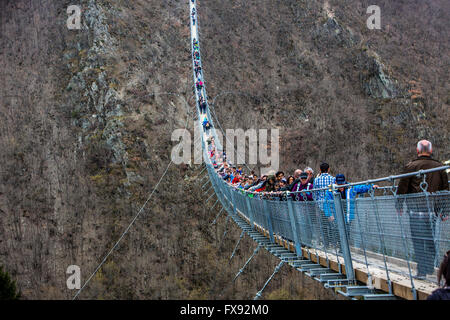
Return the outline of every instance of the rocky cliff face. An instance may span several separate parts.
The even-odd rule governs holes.
[[[382,30],[369,30],[366,25],[368,1],[286,1],[282,3],[267,1],[258,6],[241,1],[227,2],[212,1],[198,9],[204,17],[201,22],[204,62],[214,68],[204,68],[209,84],[209,94],[214,97],[224,92],[245,91],[246,95],[238,94],[221,95],[216,101],[218,115],[223,127],[250,127],[280,128],[282,137],[281,166],[291,172],[298,167],[310,166],[316,168],[325,160],[331,164],[333,173],[343,172],[352,180],[385,175],[398,170],[414,155],[415,142],[423,138],[431,139],[436,145],[436,158],[445,159],[449,157],[447,120],[449,116],[446,67],[448,44],[446,40],[445,15],[440,9],[445,6],[443,1],[434,1],[423,4],[419,1],[398,2],[380,1]],[[243,104],[249,112],[240,111]],[[221,30],[227,30],[225,36]]]
[[[79,298],[136,298],[140,299],[217,298],[250,298],[259,290],[276,265],[276,259],[261,252],[234,286],[230,281],[252,252],[254,244],[245,238],[230,265],[228,261],[240,231],[231,224],[224,240],[225,218],[221,217],[215,226],[210,225],[218,211],[209,211],[201,198],[199,179],[200,167],[193,165],[169,165],[173,130],[187,126],[193,136],[188,6],[185,2],[140,0],[132,1],[86,0],[78,1],[83,13],[81,30],[68,30],[66,26],[68,1],[0,1],[0,118],[0,261],[17,281],[25,299],[70,298],[76,293],[66,287],[68,265],[80,265],[84,283],[138,212],[167,168],[167,173],[149,203],[116,250],[82,293]],[[425,137],[434,142],[438,158],[449,158],[448,103],[448,30],[444,27],[448,17],[444,1],[382,2],[382,31],[369,31],[365,26],[365,3],[354,1],[264,1],[260,2],[211,0],[199,3],[203,62],[210,100],[216,97],[216,110],[223,128],[281,128],[281,167],[287,171],[308,165],[316,168],[322,159],[330,162],[335,172],[342,171],[352,180],[389,174],[413,155],[414,142]],[[266,291],[267,298],[334,298],[334,294],[315,286],[285,265]],[[414,19],[423,26],[410,26]]]

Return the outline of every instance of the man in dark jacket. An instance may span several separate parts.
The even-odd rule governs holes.
[[[436,160],[432,159],[431,155],[432,153],[432,146],[430,141],[423,140],[418,143],[417,149],[418,157],[414,160],[408,163],[405,168],[403,173],[407,173],[439,167],[444,165]],[[427,191],[431,193],[441,190],[448,190],[449,187],[447,174],[445,170],[434,172],[426,174],[426,181],[428,185]],[[422,191],[419,184],[423,181],[421,177],[412,176],[410,177],[401,179],[398,186],[398,194],[406,194],[423,192]]]
[[[397,203],[397,209],[401,215],[403,211],[403,203],[406,198],[407,209],[408,209],[411,234],[414,249],[415,257],[418,267],[417,278],[425,278],[427,274],[434,273],[435,246],[433,236],[433,227],[437,217],[434,206],[424,199],[420,198],[407,197],[400,197]],[[432,143],[426,140],[420,140],[417,145],[417,151],[418,157],[406,165],[403,173],[407,173],[439,167],[443,165],[439,161],[432,159]],[[443,170],[426,174],[427,192],[431,193],[442,190],[448,190],[449,187],[447,173]],[[402,178],[399,183],[397,194],[401,195],[423,192],[420,186],[424,177],[410,176],[412,177]]]

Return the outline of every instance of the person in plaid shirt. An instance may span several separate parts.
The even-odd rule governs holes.
[[[313,189],[326,187],[330,185],[335,183],[335,177],[331,176],[329,173],[330,169],[329,168],[329,164],[324,162],[320,166],[321,174],[317,177],[315,178],[313,186]],[[325,194],[326,190],[322,190],[324,191],[316,191],[315,194],[315,199],[313,200],[324,200],[325,198]]]
[[[336,238],[337,230],[337,226],[335,222],[332,217],[327,217],[325,214],[328,204],[325,197],[327,190],[323,190],[319,191],[315,191],[313,195],[321,212],[321,218],[323,231],[324,243],[325,246],[328,247],[332,244],[337,246],[338,242]],[[327,187],[335,183],[335,178],[329,174],[330,169],[328,163],[322,163],[320,166],[321,174],[314,179],[313,189]]]

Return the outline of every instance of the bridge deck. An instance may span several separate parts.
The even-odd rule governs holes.
[[[338,272],[345,274],[345,269],[343,266],[340,270],[336,255],[326,253],[320,250],[302,247],[302,256],[311,260],[311,261]],[[389,292],[389,286],[386,273],[383,269],[371,266],[375,264],[379,265],[383,264],[383,257],[375,255],[368,257],[369,263],[369,271],[371,275],[374,288],[387,292]],[[392,284],[392,293],[396,296],[410,300],[414,300],[411,281],[408,277],[397,273],[389,272],[389,277]],[[420,280],[414,279],[414,284],[417,294],[417,300],[425,300],[432,291],[438,288],[437,285],[425,280]],[[368,285],[368,274],[366,265],[354,260],[353,265],[356,280]],[[275,242],[292,252],[295,252],[295,246],[293,242],[276,237]],[[257,230],[266,237],[269,238],[268,231],[259,226],[255,226]],[[363,261],[364,255],[359,255],[359,260]],[[405,265],[405,273],[407,273],[406,261],[402,261]],[[344,260],[341,258],[341,266]],[[354,251],[351,256],[355,256]]]

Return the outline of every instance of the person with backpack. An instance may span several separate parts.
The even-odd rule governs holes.
[[[348,187],[339,187],[339,185],[343,185],[348,184],[344,174],[337,174],[335,179],[338,186],[337,190],[340,195],[342,200],[346,200],[344,210],[346,214],[345,218],[345,222],[348,224],[355,219],[355,203],[354,201],[357,195],[369,192],[371,189],[380,187],[377,185],[368,184],[364,185],[359,185]],[[326,194],[325,200],[330,201],[334,199],[332,191],[327,191]],[[326,216],[331,218],[331,220],[335,220],[334,214],[334,210],[329,210],[326,212]]]
[[[199,78],[197,82],[196,83],[197,90],[200,91],[203,87],[203,83],[200,78]]]
[[[208,130],[209,130],[211,126],[206,116],[205,116],[202,122],[202,125],[204,129],[204,132],[208,132]]]
[[[357,195],[366,193],[375,188],[380,187],[377,185],[369,184],[346,187],[339,187],[339,185],[343,185],[348,184],[344,174],[337,174],[335,180],[336,184],[338,185],[337,191],[339,194],[343,205],[345,222],[347,230],[352,230],[352,223],[354,220],[356,215],[355,211],[356,209],[355,199]],[[339,238],[339,234],[337,230],[336,216],[333,191],[327,190],[325,198],[325,215],[328,219],[329,224],[328,225],[330,230],[336,237],[336,243],[338,246],[340,242]],[[359,232],[355,240],[354,246],[358,248],[361,246],[360,239],[361,239]]]

